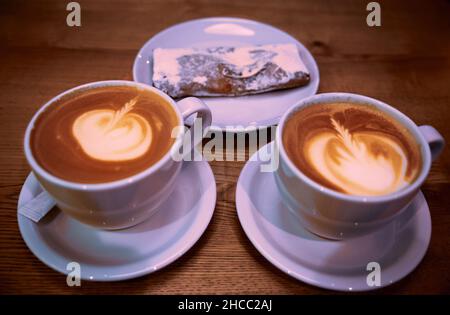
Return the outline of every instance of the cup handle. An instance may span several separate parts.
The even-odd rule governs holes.
[[[201,142],[207,131],[208,127],[210,127],[212,120],[212,115],[210,110],[208,106],[204,102],[197,98],[193,97],[187,97],[177,102],[178,108],[180,109],[184,122],[192,115],[196,113],[197,115],[196,119],[201,119],[201,129],[202,137],[195,137],[196,129],[196,122],[190,127],[191,143],[190,151],[193,151],[196,145],[197,145]]]
[[[424,126],[419,126],[419,130],[425,139],[428,144],[430,148],[432,161],[433,161],[439,156],[443,149],[445,145],[445,141],[441,134],[433,127],[428,125],[422,125]]]

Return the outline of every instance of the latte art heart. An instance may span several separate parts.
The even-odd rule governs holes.
[[[334,120],[332,120],[336,130],[335,134],[328,131],[316,134],[308,143],[305,154],[309,162],[320,175],[349,194],[362,195],[377,195],[386,194],[400,189],[408,184],[406,178],[407,160],[405,154],[400,146],[386,136],[368,132],[362,132],[351,134]]]
[[[121,161],[139,158],[147,152],[152,142],[152,130],[150,125],[147,120],[138,114],[130,112],[137,100],[132,100],[126,104],[118,111],[106,109],[99,109],[88,111],[77,117],[72,127],[72,133],[84,152],[89,156],[94,159],[105,161]]]
[[[175,141],[171,133],[179,124],[179,119],[176,111],[166,99],[153,91],[127,84],[99,84],[59,98],[39,115],[31,134],[31,150],[39,165],[54,176],[72,182],[90,184],[107,183],[132,177],[150,168],[164,158],[170,151]]]
[[[419,175],[422,161],[420,149],[414,137],[409,130],[393,117],[371,105],[355,103],[337,102],[318,104],[307,106],[297,111],[287,120],[282,133],[283,144],[289,157],[301,172],[320,185],[345,194],[363,196],[376,196],[389,194],[402,189],[411,184]]]

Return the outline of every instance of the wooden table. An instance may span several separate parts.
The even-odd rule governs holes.
[[[378,98],[391,104],[409,116],[418,124],[431,124],[450,140],[450,3],[446,1],[381,1],[382,27],[368,27],[366,23],[366,6],[369,1],[234,1],[228,0],[208,1],[180,1],[166,0],[144,1],[94,1],[78,0],[82,8],[82,26],[70,28],[66,24],[66,1],[11,1],[0,4],[0,225],[0,293],[31,294],[51,293],[58,294],[155,294],[159,293],[300,294],[330,293],[291,278],[270,264],[250,243],[239,224],[235,206],[236,181],[245,162],[211,162],[217,182],[217,205],[210,225],[200,240],[188,253],[171,265],[153,274],[136,279],[117,283],[95,283],[83,282],[81,287],[68,288],[64,277],[41,263],[26,247],[19,234],[16,216],[17,199],[23,182],[30,170],[23,155],[22,139],[27,123],[38,108],[53,96],[69,88],[86,82],[109,79],[132,79],[131,68],[138,49],[153,35],[172,24],[191,19],[212,16],[233,16],[259,20],[283,29],[301,41],[315,56],[321,72],[320,92],[339,91],[354,92]],[[403,280],[377,292],[407,294],[450,293],[450,153],[448,148],[433,166],[423,189],[431,211],[433,230],[429,250],[418,268]]]

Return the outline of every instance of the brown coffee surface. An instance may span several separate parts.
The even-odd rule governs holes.
[[[416,179],[420,171],[422,163],[419,145],[407,128],[389,115],[369,105],[346,103],[328,103],[308,106],[296,112],[286,121],[282,136],[282,140],[288,156],[301,172],[319,184],[337,191],[353,195],[382,195],[391,193],[405,187]]]
[[[169,150],[175,140],[171,137],[172,129],[178,125],[176,113],[168,102],[156,93],[128,86],[106,86],[89,89],[65,96],[48,107],[38,118],[31,133],[31,148],[33,155],[40,166],[55,176],[69,181],[83,183],[102,183],[122,179],[136,174],[150,167],[162,158]]]

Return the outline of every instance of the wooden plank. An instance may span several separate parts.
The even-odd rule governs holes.
[[[96,1],[82,2],[82,28],[70,28],[65,25],[65,1],[49,0],[44,1],[4,1],[0,6],[0,81],[2,85],[0,96],[0,269],[0,293],[33,294],[43,293],[62,294],[166,294],[170,293],[299,294],[330,293],[292,279],[271,265],[250,243],[239,224],[234,203],[236,182],[244,162],[236,161],[211,163],[217,182],[217,204],[212,222],[200,240],[187,254],[171,265],[151,275],[128,281],[115,283],[83,283],[81,288],[68,288],[65,283],[65,278],[44,265],[27,249],[19,234],[16,216],[16,205],[21,186],[29,171],[22,150],[22,138],[27,123],[35,111],[47,100],[66,89],[87,82],[108,79],[131,79],[131,68],[138,49],[148,38],[172,24],[191,19],[209,16],[235,16],[263,21],[285,30],[303,42],[318,60],[321,76],[320,92],[343,91],[359,93],[378,98],[391,104],[410,116],[417,124],[431,124],[450,140],[450,88],[450,25],[448,1],[380,1],[382,8],[382,27],[370,29],[365,23],[367,1],[229,1],[162,1]],[[431,210],[433,225],[433,236],[428,253],[418,268],[402,281],[377,293],[417,294],[430,293],[450,293],[450,243],[447,238],[450,227],[450,154],[448,148],[433,166],[423,189]]]

